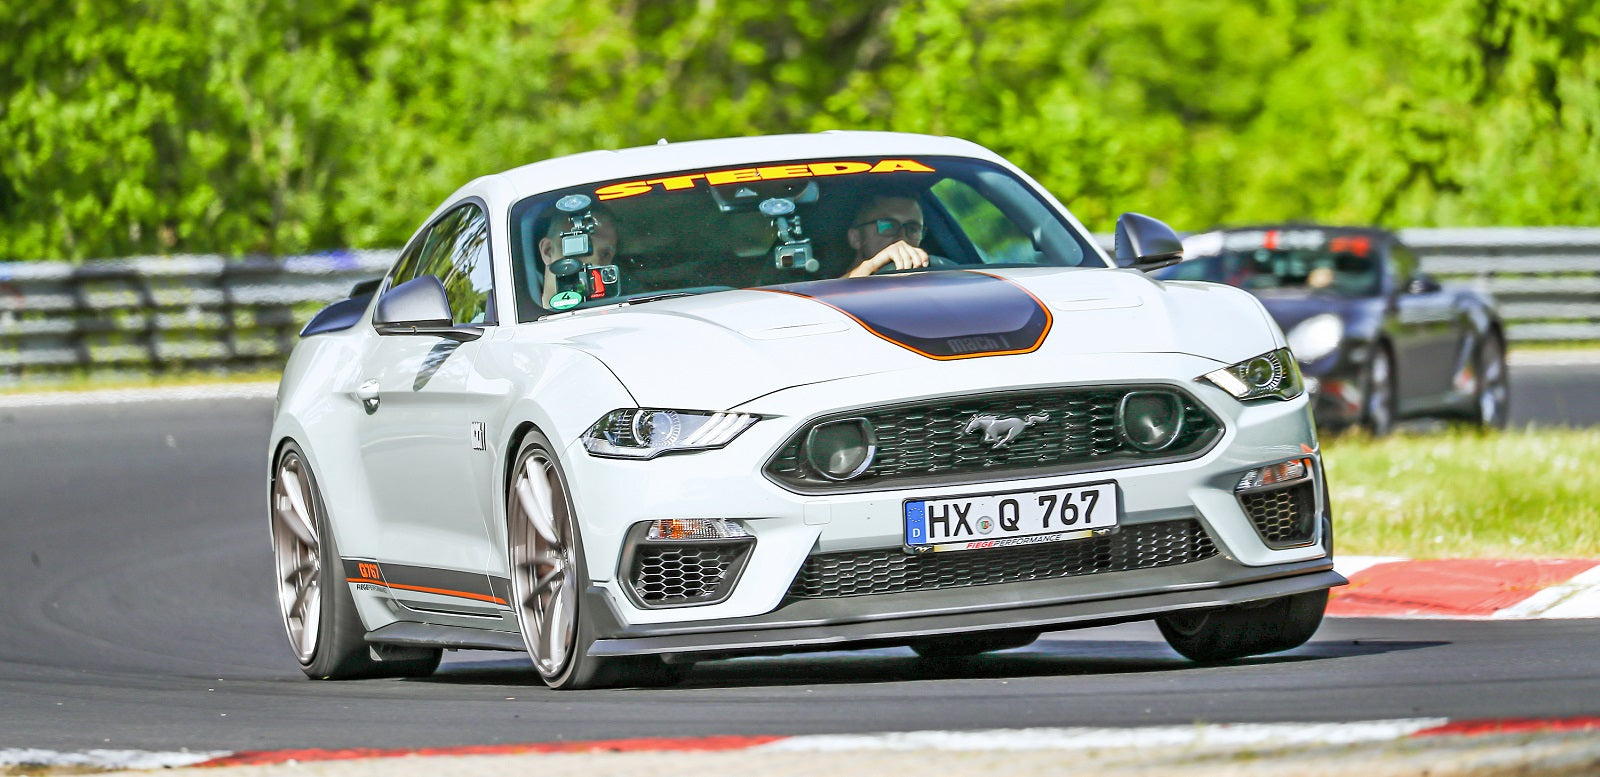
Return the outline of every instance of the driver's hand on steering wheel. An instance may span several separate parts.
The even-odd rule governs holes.
[[[864,277],[880,271],[893,270],[910,270],[929,267],[930,261],[928,252],[900,240],[886,247],[870,258],[860,263],[843,277]]]

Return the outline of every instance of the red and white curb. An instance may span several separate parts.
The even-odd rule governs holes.
[[[1390,557],[1336,556],[1335,569],[1349,579],[1351,584],[1333,590],[1327,614],[1334,617],[1376,617],[1496,619],[1600,618],[1600,559],[1458,559],[1416,560]]]
[[[1551,719],[1510,719],[1451,721],[1445,718],[1421,718],[1354,722],[1243,724],[1203,724],[1122,728],[1047,728],[964,731],[926,731],[858,735],[720,736],[694,738],[651,738],[517,744],[418,749],[310,749],[236,752],[93,750],[74,753],[24,749],[0,750],[0,765],[73,766],[112,769],[247,766],[404,757],[646,752],[790,752],[936,751],[955,752],[1083,751],[1107,749],[1269,747],[1370,744],[1430,737],[1511,734],[1552,734],[1600,731],[1600,717]]]

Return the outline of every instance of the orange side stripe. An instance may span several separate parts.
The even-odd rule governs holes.
[[[347,578],[347,582],[354,583],[365,583],[397,589],[401,589],[470,599],[489,602],[504,605],[508,604],[505,600],[489,595],[435,588],[388,583],[384,581],[365,578]]]

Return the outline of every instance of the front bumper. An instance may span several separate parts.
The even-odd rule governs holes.
[[[1255,600],[1339,585],[1344,581],[1331,572],[1320,503],[1314,538],[1293,547],[1268,547],[1233,491],[1243,474],[1253,468],[1294,458],[1316,458],[1317,441],[1304,396],[1288,402],[1262,401],[1243,404],[1208,384],[1169,377],[1203,375],[1218,364],[1183,354],[1108,355],[1057,372],[1041,385],[1037,362],[1017,361],[940,367],[925,383],[903,373],[827,382],[780,392],[736,409],[765,417],[724,449],[638,461],[594,458],[575,443],[564,452],[592,585],[586,604],[602,616],[596,654],[732,652],[814,649],[837,645],[902,642],[908,637],[1009,628],[1058,628],[1151,617],[1162,612]],[[859,493],[805,494],[787,490],[761,473],[773,453],[817,410],[871,406],[874,398],[907,399],[907,386],[938,384],[944,396],[963,396],[1002,387],[1077,385],[1116,383],[1180,384],[1222,422],[1224,434],[1211,448],[1191,459],[1086,473],[1047,473],[998,482],[934,484]],[[904,500],[950,498],[1020,489],[1048,489],[1115,480],[1125,528],[1178,520],[1197,523],[1217,548],[1214,558],[1164,566],[927,590],[803,599],[790,591],[798,572],[812,555],[901,547]],[[735,520],[756,538],[742,576],[726,599],[703,605],[650,609],[628,594],[626,563],[629,532],[643,520],[711,518]]]
[[[1019,629],[1049,631],[1147,619],[1169,612],[1216,607],[1321,590],[1347,583],[1327,558],[1267,568],[1249,568],[1219,557],[1188,565],[1164,583],[1152,586],[1150,571],[1097,575],[1076,580],[1066,593],[1058,580],[828,600],[797,600],[761,616],[684,624],[626,624],[610,592],[600,585],[589,588],[583,605],[598,616],[594,625],[597,639],[589,651],[597,656],[670,655],[685,661],[704,656],[796,652],[904,644],[915,639],[962,633]],[[1142,576],[1146,589],[1134,595],[1128,594],[1129,575]],[[1196,573],[1212,579],[1208,584],[1188,581]]]

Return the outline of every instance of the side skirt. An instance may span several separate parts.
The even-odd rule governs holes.
[[[515,651],[526,651],[526,647],[520,635],[514,632],[496,631],[410,622],[396,622],[365,634],[366,641],[374,644],[437,648],[458,648]]]

